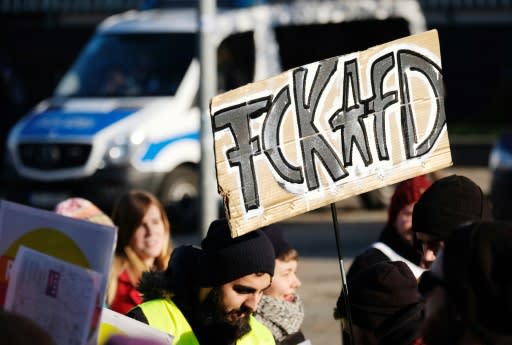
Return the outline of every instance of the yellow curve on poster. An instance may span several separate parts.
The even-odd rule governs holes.
[[[99,330],[97,345],[104,345],[107,341],[112,335],[126,335],[122,330],[115,326],[111,324],[107,323],[101,323]]]
[[[80,247],[68,236],[64,233],[55,229],[49,228],[39,228],[26,233],[11,244],[3,255],[8,257],[15,258],[17,252],[21,244],[22,245],[41,252],[66,261],[76,265],[91,269],[90,265],[86,257]]]

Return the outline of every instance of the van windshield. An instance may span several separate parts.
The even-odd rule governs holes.
[[[174,95],[185,73],[193,58],[197,56],[196,49],[196,33],[117,33],[96,35],[87,45],[79,58],[63,78],[56,89],[55,96],[60,97],[130,97]]]

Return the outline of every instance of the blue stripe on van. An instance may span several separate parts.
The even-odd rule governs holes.
[[[174,137],[158,142],[150,143],[148,148],[146,152],[142,158],[142,161],[151,161],[167,146],[183,140],[192,140],[199,141],[199,131],[197,131]]]
[[[31,118],[28,121],[21,131],[21,135],[34,136],[50,136],[54,137],[79,136],[90,136],[118,121],[136,112],[138,109],[122,109],[109,112],[64,112],[56,110],[49,110]]]

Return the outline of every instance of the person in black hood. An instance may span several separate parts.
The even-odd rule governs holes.
[[[423,345],[421,334],[421,329],[424,319],[424,305],[417,291],[418,287],[416,279],[406,264],[402,261],[383,261],[368,266],[353,274],[348,280],[348,288],[350,299],[350,309],[354,344],[359,345]],[[342,293],[341,292],[336,305],[334,317],[338,319],[345,319],[348,314],[346,310]],[[347,335],[343,330],[343,337]]]
[[[418,244],[422,249],[422,263],[423,268],[429,268],[436,258],[438,251],[444,246],[444,242],[457,226],[471,221],[492,220],[492,206],[480,186],[470,179],[464,176],[453,174],[435,181],[421,196],[415,205],[412,216],[412,229]]]
[[[510,264],[512,260],[512,222],[480,221],[469,222],[454,228],[446,238],[444,247],[439,250],[437,257],[430,269],[421,276],[418,289],[425,301],[425,322],[422,333],[426,344],[431,345],[505,345],[512,344],[512,277],[510,273]]]

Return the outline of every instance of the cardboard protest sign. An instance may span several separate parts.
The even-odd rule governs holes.
[[[97,302],[100,311],[104,301],[107,283],[112,261],[113,253],[117,237],[117,229],[114,227],[63,216],[53,212],[34,208],[2,200],[0,204],[0,306],[4,305],[6,292],[9,280],[10,269],[21,245],[40,252],[82,267],[93,270],[102,274],[99,291],[101,296]]]
[[[319,61],[284,72],[272,78],[244,86],[214,97],[210,105],[218,188],[224,200],[226,212],[234,237],[258,228],[329,204],[352,196],[452,165],[444,107],[444,94],[438,33],[433,30],[377,46],[364,51]]]

